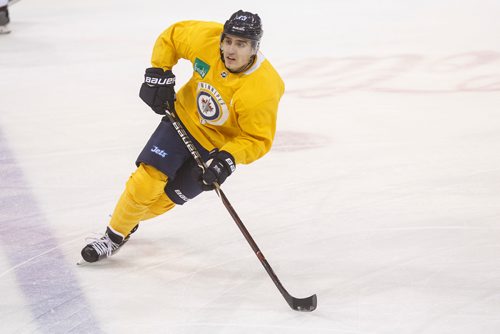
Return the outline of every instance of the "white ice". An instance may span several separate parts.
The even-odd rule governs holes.
[[[132,1],[128,0],[46,1],[23,0],[11,8],[11,35],[0,36],[0,132],[2,173],[0,183],[0,332],[5,333],[365,333],[500,334],[500,21],[500,4],[497,0],[373,1],[368,0],[254,1]],[[252,165],[242,166],[222,187],[289,293],[297,297],[318,296],[318,309],[310,314],[291,311],[215,194],[205,193],[188,204],[142,225],[128,244],[114,257],[95,265],[76,267],[86,237],[93,232],[102,233],[127,178],[134,169],[134,160],[159,120],[137,96],[156,36],[172,22],[188,19],[223,21],[239,8],[260,13],[265,25],[262,50],[286,81],[287,91],[280,106],[276,144],[269,154]],[[181,82],[191,75],[189,65],[182,61],[174,71]]]

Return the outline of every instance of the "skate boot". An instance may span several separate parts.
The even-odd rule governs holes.
[[[8,10],[7,6],[2,6],[4,7],[0,7],[0,34],[6,34],[10,33],[10,31],[8,27],[8,23],[10,22]]]
[[[87,262],[96,262],[112,255],[117,252],[124,242],[124,237],[114,232],[113,232],[108,226],[105,233],[102,237],[93,239],[91,238],[87,239],[87,241],[93,240],[83,248],[81,252],[82,258]]]
[[[124,239],[122,235],[115,232],[108,227],[107,228],[105,233],[103,237],[97,238],[88,238],[87,240],[91,242],[84,247],[81,252],[82,257],[85,261],[90,263],[99,261],[110,256],[114,254],[130,239],[130,235],[136,231],[139,225],[136,225],[132,230]]]

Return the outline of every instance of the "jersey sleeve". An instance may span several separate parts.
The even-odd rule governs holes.
[[[191,60],[194,54],[193,45],[197,45],[195,39],[201,34],[198,27],[202,23],[198,21],[182,21],[172,25],[160,34],[155,43],[153,50],[151,61],[152,66],[162,68],[165,70],[171,70],[177,63],[180,58]]]

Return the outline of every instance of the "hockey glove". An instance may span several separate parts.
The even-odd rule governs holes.
[[[151,107],[154,112],[161,115],[166,115],[165,110],[174,110],[175,92],[174,88],[175,84],[175,76],[171,70],[164,71],[162,68],[147,68],[145,74],[145,81],[141,86],[139,96],[145,103]]]
[[[202,176],[202,190],[212,190],[215,188],[214,183],[218,183],[220,186],[226,179],[226,178],[234,172],[236,168],[235,161],[232,155],[224,150],[219,152],[215,151],[210,155],[213,157],[212,161],[208,164],[207,168]]]

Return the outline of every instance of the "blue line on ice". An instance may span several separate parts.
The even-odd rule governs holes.
[[[19,288],[24,294],[26,307],[30,309],[38,332],[45,333],[64,333],[73,332],[98,333],[102,332],[80,287],[75,275],[71,264],[67,263],[55,237],[38,206],[37,202],[28,185],[21,169],[16,162],[0,129],[0,245],[9,262],[17,280]]]

